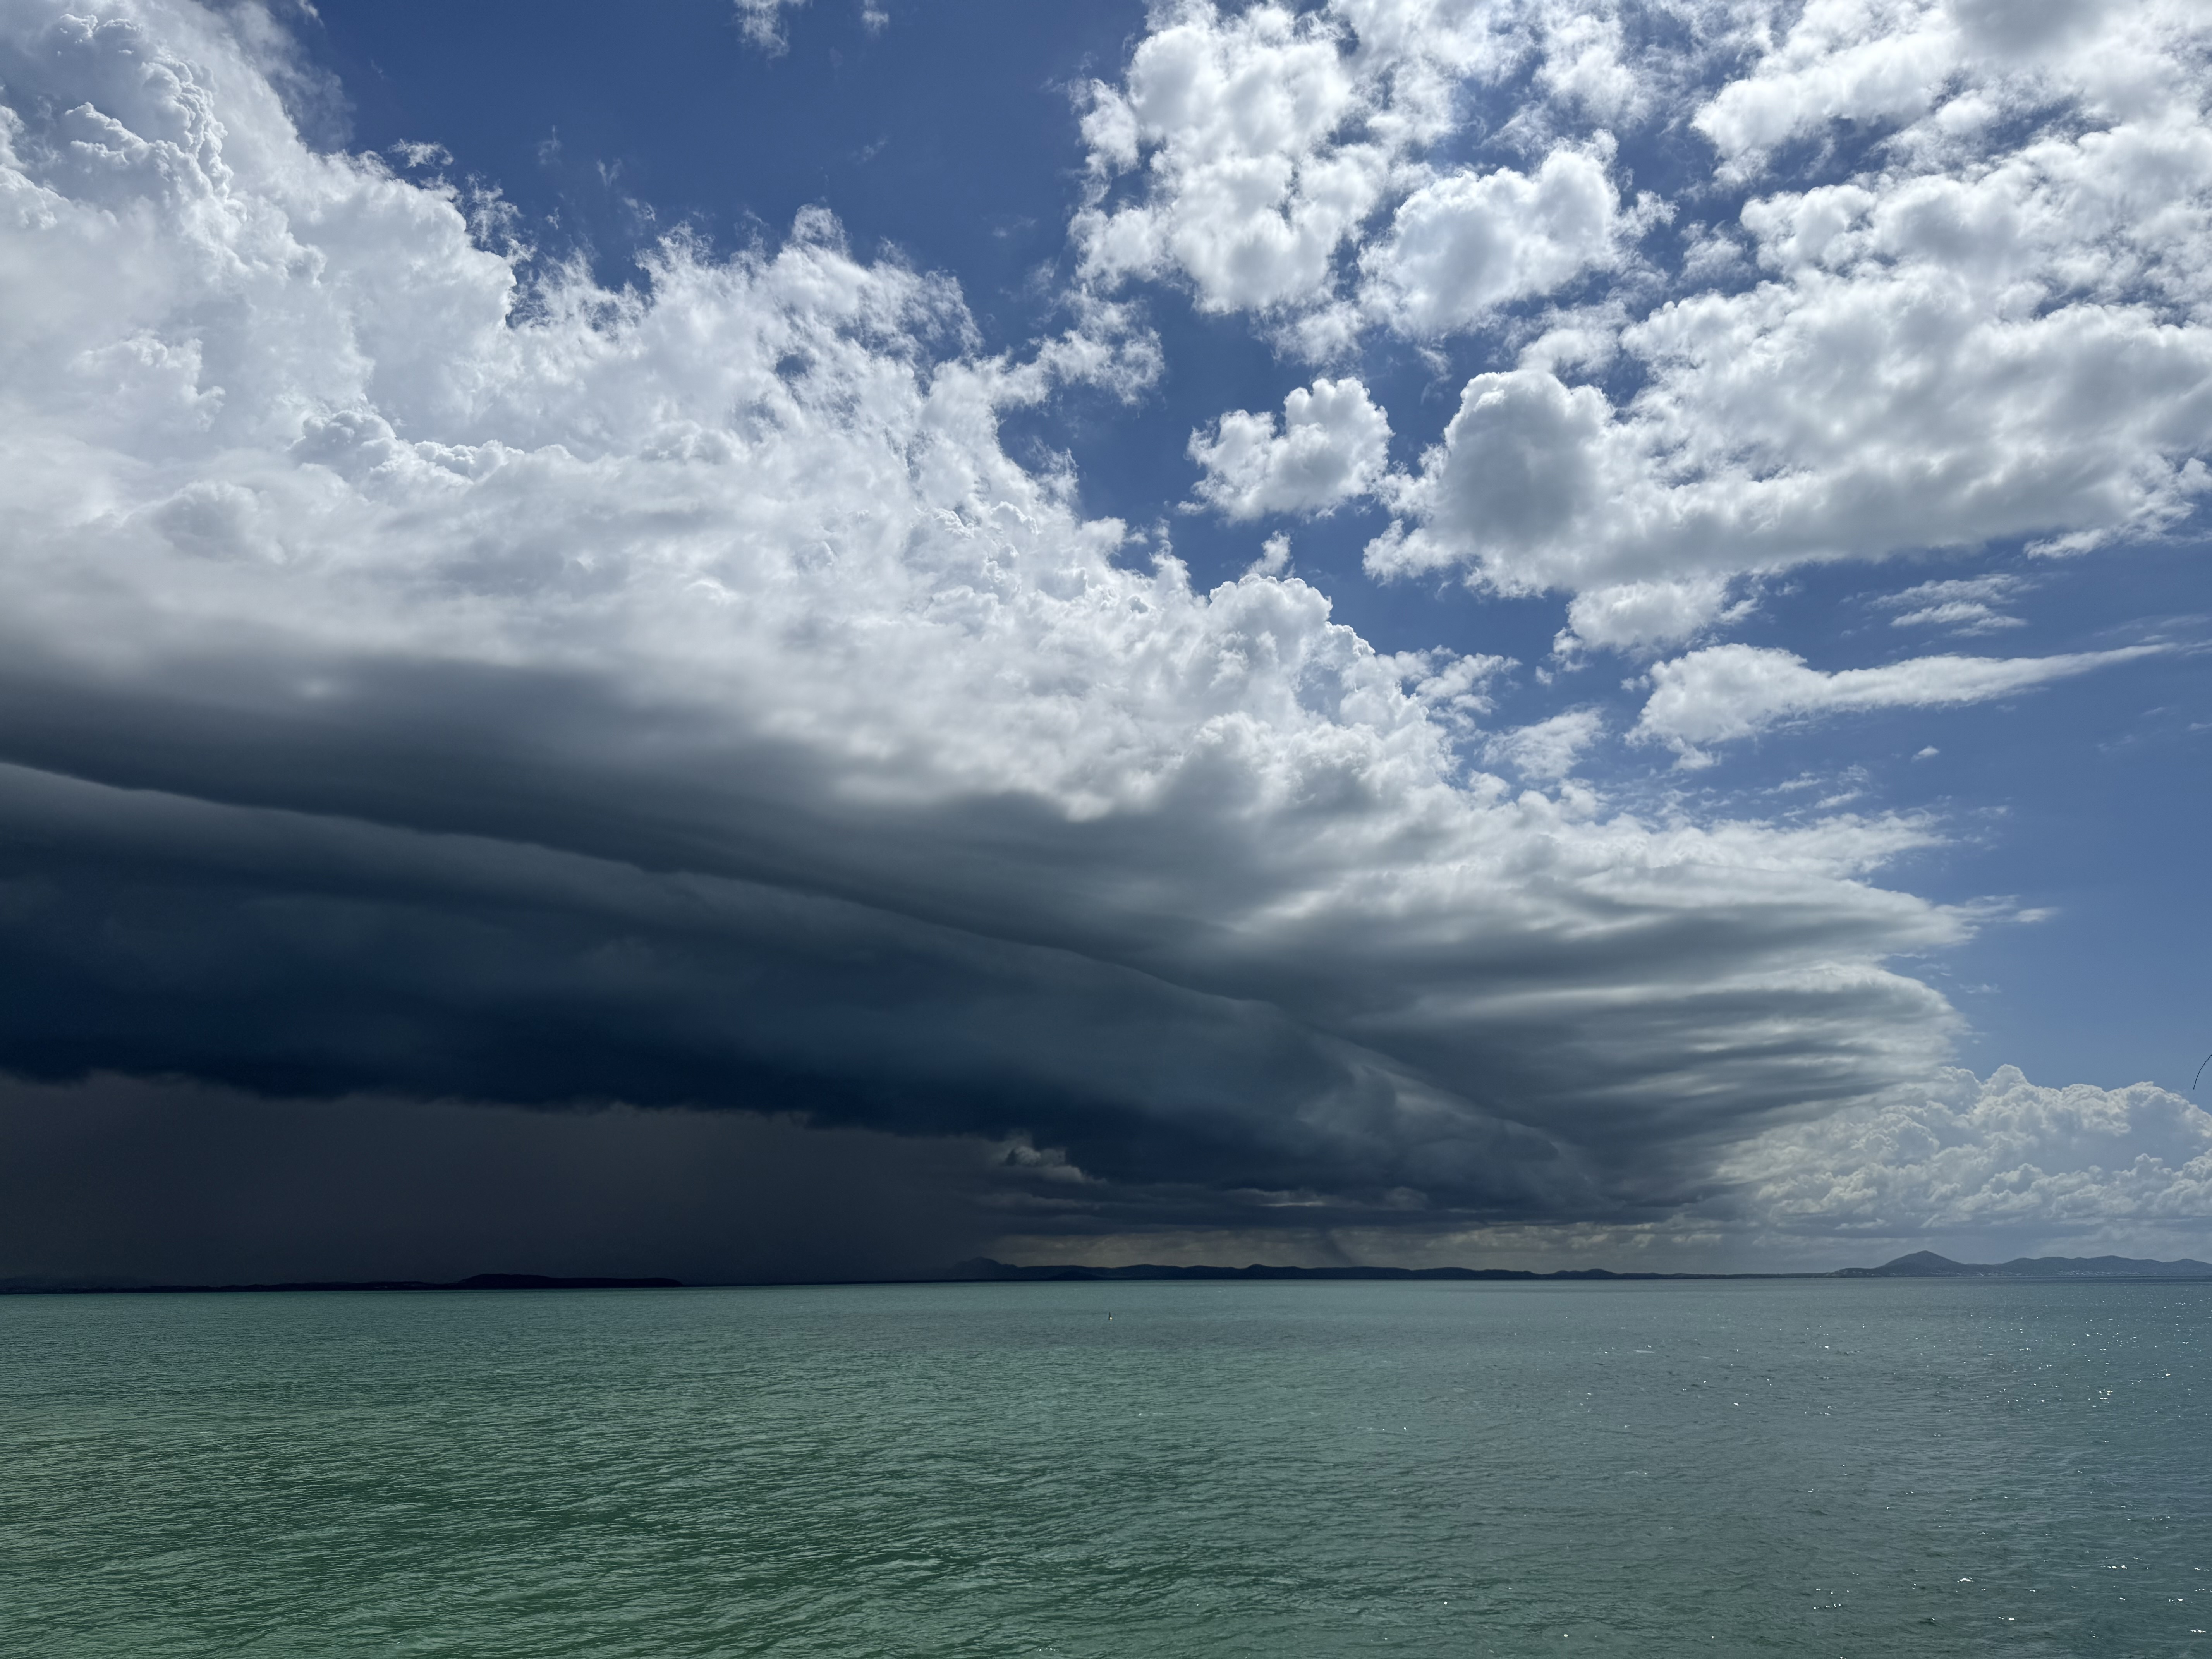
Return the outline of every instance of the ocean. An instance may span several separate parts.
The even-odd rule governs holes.
[[[0,1302],[0,1652],[27,1656],[774,1656],[2212,1655],[2212,1284],[1744,1281],[1660,1284],[1040,1284],[599,1291],[15,1297]]]

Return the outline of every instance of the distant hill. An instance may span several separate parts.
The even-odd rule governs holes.
[[[1995,1278],[2044,1279],[2212,1279],[2212,1265],[2191,1259],[2162,1261],[2108,1255],[2089,1258],[2046,1257],[2014,1259],[2001,1264],[1961,1263],[1926,1250],[1901,1256],[1879,1267],[1842,1268],[1833,1276],[1852,1278]]]
[[[481,1273],[457,1281],[304,1281],[233,1285],[40,1285],[0,1286],[0,1293],[33,1294],[155,1294],[398,1291],[409,1291],[586,1290],[683,1288],[681,1280],[665,1278],[619,1278],[569,1277],[510,1273]]]
[[[1016,1266],[979,1256],[957,1264],[945,1277],[955,1281],[976,1282],[1206,1281],[1421,1280],[1425,1281],[1635,1280],[1709,1278],[1716,1275],[1613,1272],[1596,1268],[1544,1273],[1521,1270],[1443,1267],[1416,1269],[1377,1267],[1304,1267],[1253,1264],[1242,1267],[1145,1264],[1109,1267],[1069,1265]]]

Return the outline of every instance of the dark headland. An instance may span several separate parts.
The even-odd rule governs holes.
[[[665,1289],[683,1288],[682,1281],[669,1278],[609,1278],[488,1273],[451,1282],[408,1280],[308,1281],[220,1285],[204,1284],[21,1285],[0,1287],[0,1293],[154,1294],[276,1292],[507,1291]]]

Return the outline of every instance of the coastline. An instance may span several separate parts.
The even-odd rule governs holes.
[[[1304,1267],[1255,1263],[1241,1267],[1139,1264],[1108,1267],[1073,1264],[1016,1265],[983,1257],[968,1259],[943,1272],[898,1279],[687,1284],[667,1277],[622,1278],[487,1273],[457,1280],[289,1281],[246,1284],[0,1284],[0,1295],[154,1295],[393,1291],[414,1292],[653,1290],[754,1287],[783,1284],[858,1285],[969,1285],[987,1284],[1322,1282],[1586,1283],[1905,1279],[1969,1279],[2023,1283],[2212,1282],[2212,1264],[2185,1258],[2169,1262],[2110,1256],[2090,1258],[2020,1258],[2001,1264],[1960,1263],[1928,1252],[1916,1252],[1877,1267],[1801,1272],[1663,1273],[1587,1268],[1545,1271],[1501,1268],[1364,1267]]]

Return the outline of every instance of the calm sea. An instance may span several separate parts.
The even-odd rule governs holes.
[[[1077,1285],[583,1292],[0,1298],[0,1651],[27,1656],[1096,1656],[2212,1654],[2212,1285],[1833,1282],[1664,1285]]]

